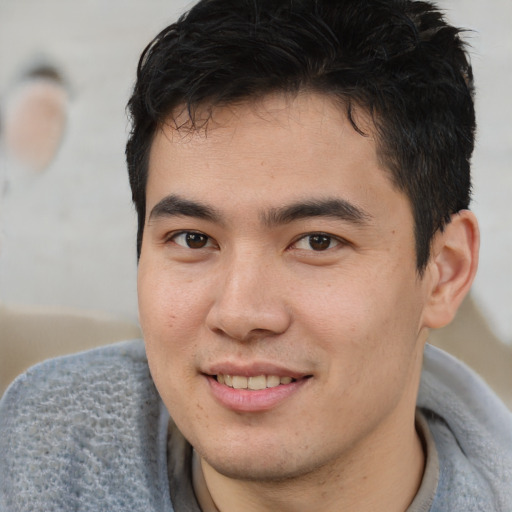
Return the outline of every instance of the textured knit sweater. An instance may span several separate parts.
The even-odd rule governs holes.
[[[0,402],[0,512],[34,511],[148,511],[169,512],[174,510],[170,497],[180,493],[178,488],[170,492],[166,452],[169,418],[150,377],[142,341],[134,341],[110,346],[81,354],[51,360],[34,367],[15,381]],[[476,375],[456,360],[429,345],[426,349],[418,405],[427,421],[438,452],[440,469],[438,486],[430,512],[512,512],[512,415]],[[180,473],[179,461],[172,471]]]

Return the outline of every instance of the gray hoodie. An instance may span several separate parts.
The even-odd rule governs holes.
[[[179,509],[175,498],[180,496],[181,489],[172,489],[170,494],[166,451],[169,417],[151,381],[142,341],[131,341],[48,361],[34,367],[15,381],[0,402],[0,512],[42,511],[136,511],[181,512],[198,510],[197,503],[181,499]],[[427,345],[418,404],[434,439],[439,461],[438,488],[430,506],[430,512],[512,512],[512,414],[474,373],[450,356]],[[184,473],[189,461],[183,460],[171,469],[171,481],[181,481],[190,477],[172,473]],[[189,450],[183,453],[184,459],[190,456]]]

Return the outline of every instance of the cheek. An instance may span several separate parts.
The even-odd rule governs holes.
[[[331,280],[327,283],[310,283],[301,289],[294,289],[296,317],[302,328],[310,329],[315,337],[329,344],[329,350],[336,350],[340,342],[343,344],[348,343],[356,345],[363,342],[371,342],[372,331],[380,323],[387,318],[387,314],[381,314],[379,301],[376,296],[375,287],[369,287],[359,278],[350,279],[345,276],[337,281]]]
[[[145,265],[139,265],[138,285],[139,317],[145,343],[149,366],[154,380],[161,393],[167,389],[175,387],[174,378],[182,379],[191,372],[187,369],[191,363],[190,354],[194,354],[195,350],[191,328],[199,322],[192,307],[194,299],[187,294],[178,280],[173,278],[170,274],[157,271],[155,266]]]
[[[197,351],[192,330],[193,326],[197,324],[197,319],[193,314],[193,309],[187,295],[179,281],[168,274],[156,271],[154,267],[142,264],[139,268],[138,291],[140,324],[142,329],[150,371],[158,391],[167,407],[174,409],[179,408],[175,398],[183,395],[182,388],[189,388],[194,371],[194,358]]]
[[[199,326],[199,318],[204,314],[207,300],[207,286],[202,279],[191,277],[184,277],[176,268],[160,268],[156,265],[146,264],[139,264],[138,283],[138,294],[140,321],[144,333],[156,334],[171,331],[178,337],[187,329],[193,326]]]
[[[391,275],[380,274],[371,278],[345,276],[339,283],[332,282],[312,292],[313,288],[309,288],[309,293],[299,292],[301,308],[295,315],[301,329],[308,330],[308,339],[314,339],[317,346],[329,356],[329,364],[343,369],[343,375],[339,371],[328,372],[336,378],[352,382],[362,379],[371,379],[400,370],[415,349],[422,306],[418,290],[411,287],[411,279],[401,279],[400,273]]]

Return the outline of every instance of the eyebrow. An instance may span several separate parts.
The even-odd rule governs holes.
[[[280,208],[274,208],[264,214],[263,219],[264,223],[269,227],[275,225],[286,224],[297,220],[314,217],[330,217],[336,219],[362,225],[368,223],[372,217],[369,213],[353,204],[343,199],[335,198],[328,198],[326,199],[312,200],[303,202],[299,202]]]
[[[219,222],[221,218],[220,213],[212,207],[196,201],[187,200],[176,195],[170,195],[165,197],[152,208],[149,218],[149,220],[153,220],[164,217],[182,216],[199,218],[213,222]]]
[[[314,217],[328,217],[357,224],[365,224],[372,218],[370,214],[357,206],[343,199],[335,198],[328,198],[298,202],[279,208],[273,208],[261,215],[261,219],[266,226],[271,227],[284,224],[288,224],[294,221]],[[152,208],[149,218],[151,220],[166,217],[181,216],[198,218],[212,222],[222,223],[222,215],[217,209],[197,201],[185,199],[177,195],[172,194],[165,197]]]

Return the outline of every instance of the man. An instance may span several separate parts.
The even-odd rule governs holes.
[[[28,372],[7,392],[1,408],[2,452],[0,503],[5,510],[30,510],[321,511],[507,511],[512,503],[512,421],[510,413],[477,377],[454,359],[426,345],[429,330],[451,322],[476,273],[479,238],[476,219],[468,209],[470,190],[469,162],[473,146],[474,120],[472,75],[459,34],[430,3],[405,1],[203,0],[177,22],[161,32],[142,54],[130,107],[133,129],[127,147],[128,168],[138,219],[138,282],[140,317],[145,343],[131,342],[47,363]]]

